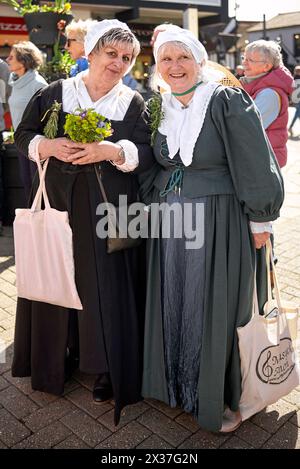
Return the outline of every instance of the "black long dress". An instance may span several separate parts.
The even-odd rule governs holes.
[[[72,353],[79,349],[80,371],[95,374],[110,372],[115,402],[115,423],[119,421],[121,408],[140,399],[142,352],[143,311],[144,307],[143,247],[106,254],[106,239],[99,239],[96,235],[96,225],[100,218],[96,216],[96,207],[102,201],[93,165],[76,166],[51,158],[47,169],[46,186],[51,206],[59,210],[68,211],[73,234],[76,286],[83,306],[82,312],[18,298],[12,375],[16,377],[31,376],[33,389],[59,395],[63,393],[67,362],[67,351]],[[108,162],[101,163],[101,171],[109,202],[117,205],[119,194],[127,194],[129,203],[137,200],[138,185],[136,174],[150,167],[153,162],[148,128],[145,122],[144,102],[137,92],[133,97],[123,121],[112,121],[113,135],[109,140],[129,139],[137,145],[139,157],[139,166],[133,173],[123,173]],[[15,141],[20,151],[27,155],[29,142],[36,134],[43,134],[43,127],[47,122],[41,123],[41,118],[54,101],[62,102],[62,82],[58,81],[36,94],[26,109],[23,119],[16,132]],[[57,137],[64,136],[65,113],[60,111]],[[33,190],[35,194],[38,183],[36,178]]]

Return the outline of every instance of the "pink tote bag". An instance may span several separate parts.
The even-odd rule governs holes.
[[[40,184],[31,208],[27,209],[16,209],[16,214],[13,226],[15,250],[17,292],[19,297],[74,309],[82,310],[82,306],[75,283],[75,272],[74,265],[72,231],[69,224],[68,211],[58,211],[50,206],[45,184],[45,176],[49,160],[48,158],[42,168],[38,156],[36,160],[38,166],[40,178]],[[42,197],[46,208],[41,209]]]

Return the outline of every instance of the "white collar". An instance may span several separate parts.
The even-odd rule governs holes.
[[[89,71],[84,71],[71,78],[63,81],[63,108],[65,112],[73,113],[77,106],[83,109],[92,108],[110,120],[123,120],[135,92],[125,85],[124,85],[121,79],[110,91],[95,102],[92,100],[82,79],[83,77]]]
[[[214,91],[219,84],[214,82],[209,82],[198,86],[190,103],[185,108],[171,93],[167,92],[162,94],[162,109],[164,117],[158,129],[160,133],[166,136],[169,152],[169,156],[172,160],[179,150],[181,160],[185,166],[189,166],[192,162],[194,149],[197,140],[201,131],[209,103]]]

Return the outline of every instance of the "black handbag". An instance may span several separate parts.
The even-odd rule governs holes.
[[[108,229],[107,244],[107,252],[108,254],[122,250],[132,248],[138,247],[142,242],[142,237],[140,236],[136,238],[130,237],[127,230],[127,237],[120,237],[120,230],[119,226],[120,214],[119,207],[114,206],[112,211],[111,205],[108,201],[105,189],[102,180],[98,165],[94,164],[95,171],[101,194],[103,199],[107,206]],[[130,210],[130,206],[131,205],[127,206],[127,228],[136,215],[130,215],[128,212]],[[125,207],[122,207],[123,212]]]

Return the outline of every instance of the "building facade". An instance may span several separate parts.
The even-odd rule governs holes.
[[[146,85],[149,75],[149,71],[153,63],[152,51],[150,41],[154,27],[162,23],[172,23],[190,29],[198,36],[201,28],[211,24],[226,24],[228,20],[228,0],[191,0],[187,3],[183,0],[174,1],[170,0],[161,1],[157,0],[109,0],[99,3],[94,3],[89,0],[72,0],[72,13],[76,19],[86,19],[91,18],[100,20],[105,19],[116,18],[129,24],[141,43],[142,49],[133,72],[136,78],[142,85]],[[8,54],[10,46],[14,43],[21,40],[29,40],[24,20],[10,7],[1,4],[0,29],[0,56],[5,58]]]
[[[272,18],[266,22],[266,26],[264,31],[263,23],[259,23],[247,30],[249,42],[264,38],[269,40],[273,40],[279,42],[282,48],[282,51],[285,64],[291,68],[295,65],[300,63],[300,11],[288,13],[280,14]]]

